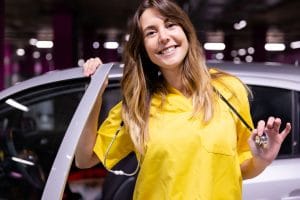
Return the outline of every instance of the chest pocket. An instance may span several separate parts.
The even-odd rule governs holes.
[[[236,128],[235,122],[231,112],[225,107],[226,108],[222,108],[220,112],[216,113],[212,120],[202,129],[203,131],[201,134],[201,143],[203,148],[209,153],[219,154],[224,155],[232,156],[235,154],[236,150],[237,141]]]

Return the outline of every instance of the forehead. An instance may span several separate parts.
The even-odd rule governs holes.
[[[153,8],[149,8],[145,10],[140,17],[139,21],[140,21],[141,28],[143,29],[149,26],[151,26],[158,22],[164,22],[166,19],[166,17],[161,14],[157,9]]]

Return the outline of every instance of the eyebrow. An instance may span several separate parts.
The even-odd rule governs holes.
[[[155,29],[155,25],[151,25],[147,26],[142,30],[144,34],[145,31]],[[163,21],[164,21],[164,23],[171,21],[170,19],[165,17]]]

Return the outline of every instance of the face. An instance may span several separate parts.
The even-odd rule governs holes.
[[[143,13],[140,18],[140,22],[143,33],[144,41],[144,45],[147,53],[151,61],[157,65],[163,73],[168,70],[178,70],[182,64],[185,57],[187,53],[189,45],[187,38],[181,26],[161,15],[157,10],[152,8],[147,8]]]

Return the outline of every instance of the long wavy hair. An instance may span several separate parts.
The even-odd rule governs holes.
[[[143,41],[144,41],[140,23],[140,17],[146,9],[151,8],[158,10],[160,14],[181,26],[189,42],[189,46],[187,54],[183,61],[182,68],[182,75],[181,79],[185,89],[192,98],[194,108],[193,117],[201,114],[203,122],[207,122],[212,118],[214,110],[214,94],[210,74],[205,63],[205,58],[194,28],[189,18],[186,14],[177,4],[170,0],[144,0],[141,4],[134,15],[130,30],[130,36],[128,41],[125,45],[124,54],[124,67],[123,78],[121,84],[123,94],[122,117],[126,127],[137,150],[142,154],[144,153],[144,146],[148,138],[148,125],[150,105],[151,96],[155,93],[160,94],[163,100],[168,92],[166,83],[163,77],[159,72],[159,67],[150,60],[146,52]]]

